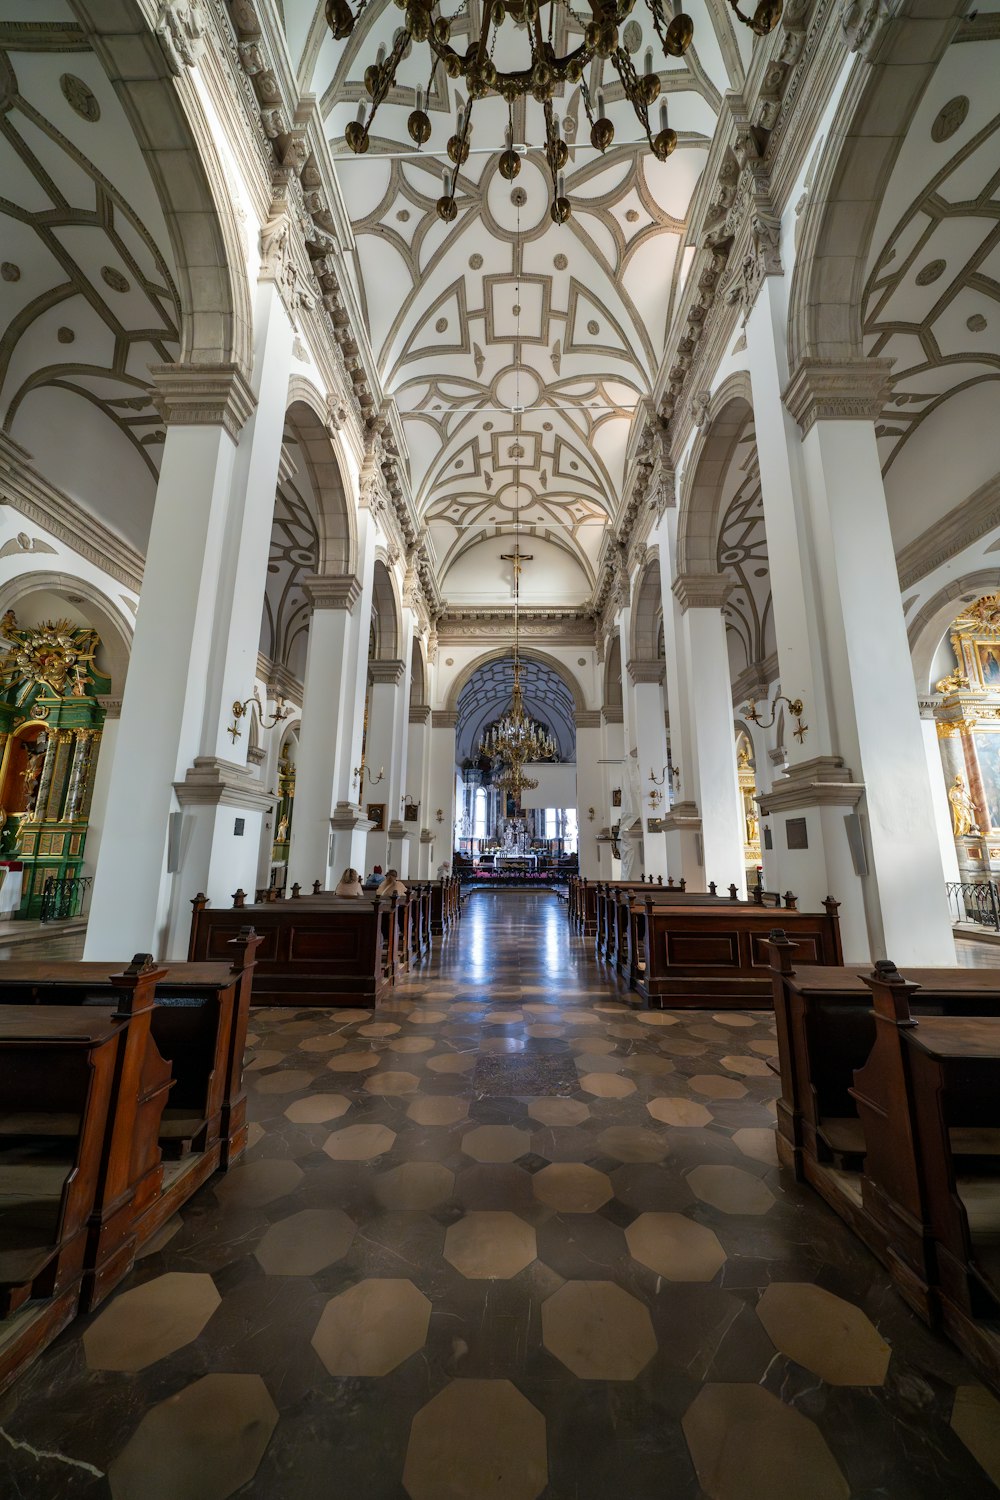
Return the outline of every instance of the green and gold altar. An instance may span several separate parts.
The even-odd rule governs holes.
[[[58,914],[68,914],[79,891],[94,778],[104,718],[100,697],[109,693],[111,682],[94,665],[101,641],[96,630],[61,619],[49,620],[30,628],[20,628],[12,610],[0,620],[0,854],[5,872],[22,865],[21,901],[14,915],[27,919],[41,916],[47,881],[51,900],[59,897]]]
[[[934,710],[962,879],[974,880],[1000,871],[1000,593],[975,600],[953,623],[949,637],[955,663],[954,670],[934,685],[941,699]]]

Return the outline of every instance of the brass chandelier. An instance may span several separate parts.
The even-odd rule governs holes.
[[[677,146],[677,135],[668,122],[666,99],[660,101],[659,128],[654,136],[648,113],[662,91],[651,48],[646,49],[643,73],[638,72],[618,32],[637,0],[590,0],[590,17],[578,15],[566,0],[483,0],[481,29],[462,53],[451,46],[452,23],[467,10],[469,0],[461,0],[452,16],[445,14],[440,0],[395,0],[406,15],[389,52],[383,47],[364,73],[364,85],[371,101],[345,129],[346,145],[356,153],[367,152],[374,116],[396,83],[396,73],[412,42],[427,43],[431,55],[427,87],[415,89],[415,106],[408,118],[408,134],[419,148],[430,139],[433,125],[425,108],[439,63],[452,80],[465,79],[470,104],[458,112],[456,127],[446,146],[452,167],[445,171],[443,192],[436,205],[439,218],[450,223],[457,215],[455,196],[459,169],[469,156],[473,103],[494,94],[507,102],[510,120],[506,148],[500,153],[498,168],[504,179],[513,180],[521,169],[521,155],[513,147],[513,105],[518,99],[532,97],[544,106],[545,156],[554,190],[550,213],[555,224],[563,224],[572,214],[562,175],[570,154],[552,100],[567,85],[579,85],[594,148],[604,153],[614,141],[614,126],[605,111],[602,93],[594,101],[583,76],[594,58],[610,61],[654,156],[665,161]],[[695,35],[692,19],[681,11],[667,20],[663,0],[644,0],[666,57],[683,57]],[[326,20],[336,40],[348,38],[369,0],[326,0]],[[781,16],[783,0],[759,0],[752,17],[742,14],[738,0],[727,0],[739,20],[760,36],[772,31]],[[507,40],[514,29],[522,33],[523,67],[511,70],[498,68],[492,59],[500,36]],[[564,20],[558,34],[568,36],[570,21],[582,30],[582,42],[561,55],[556,49],[557,18]]]

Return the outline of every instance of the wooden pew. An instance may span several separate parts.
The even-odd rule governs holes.
[[[209,962],[225,958],[228,944],[248,922],[260,939],[253,975],[251,1004],[294,1007],[375,1005],[390,991],[397,965],[398,929],[395,905],[384,897],[342,898],[321,891],[317,881],[313,897],[294,893],[291,899],[247,905],[243,891],[236,892],[232,909],[212,909],[201,892],[192,900],[192,923],[188,954],[189,962]]]
[[[230,943],[232,963],[170,964],[156,986],[150,1034],[160,1054],[170,1066],[172,1079],[170,1099],[161,1117],[159,1143],[165,1158],[175,1160],[201,1154],[201,1181],[220,1165],[225,1168],[242,1152],[246,1138],[246,1099],[242,1074],[255,953],[260,941],[251,928],[245,926]],[[0,1004],[81,1005],[115,999],[114,966],[90,962],[8,962],[0,964]]]
[[[632,914],[642,913],[644,932],[630,921],[629,930],[632,951],[627,970],[632,987],[652,1005],[681,1008],[711,1005],[716,1008],[770,1008],[774,1001],[768,939],[775,923],[774,912],[754,902],[718,899],[711,905],[683,898],[660,904],[654,896],[647,896]],[[806,960],[815,965],[843,964],[838,915],[839,902],[828,896],[822,913],[799,912],[792,904],[781,912],[781,918]],[[640,966],[635,956],[642,942],[645,962]],[[796,898],[789,893],[785,900],[794,903]]]
[[[597,894],[598,926],[597,938],[598,956],[615,968],[631,987],[645,970],[645,916],[647,905],[662,906],[714,907],[719,899],[713,882],[708,893],[687,891],[683,882],[676,885],[670,882],[652,893],[649,886],[635,890],[613,886]]]
[[[440,878],[430,882],[431,906],[431,932],[436,936],[443,936],[461,916],[460,878],[456,875]]]
[[[597,893],[599,889],[626,889],[640,892],[652,885],[663,886],[663,877],[645,877],[632,881],[595,881],[577,876],[572,878],[569,884],[568,918],[572,926],[585,937],[594,936],[597,930]],[[674,885],[671,877],[669,884]]]

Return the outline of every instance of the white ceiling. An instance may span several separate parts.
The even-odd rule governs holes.
[[[549,219],[550,185],[542,153],[543,108],[532,100],[514,110],[514,136],[533,148],[514,184],[499,177],[496,152],[503,148],[508,106],[494,97],[473,105],[473,150],[458,182],[458,219],[444,226],[434,210],[442,189],[443,150],[465,97],[438,67],[428,108],[434,132],[420,160],[378,160],[379,151],[414,149],[405,128],[417,85],[426,85],[431,67],[428,47],[415,44],[398,69],[399,84],[375,117],[369,154],[353,159],[342,136],[364,98],[363,74],[381,42],[389,48],[403,15],[389,0],[373,0],[346,43],[331,40],[319,0],[284,0],[285,34],[301,88],[319,97],[340,183],[356,234],[354,271],[382,381],[403,415],[413,492],[426,523],[446,598],[449,571],[475,543],[509,530],[519,508],[529,537],[550,540],[574,556],[585,594],[624,475],[625,455],[636,408],[652,388],[680,278],[677,248],[724,90],[741,85],[750,37],[722,0],[690,0],[696,40],[684,60],[665,59],[644,5],[633,10],[627,37],[639,67],[651,42],[680,146],[665,164],[655,160],[646,147],[613,149],[604,159],[592,150],[579,89],[556,102],[572,149],[565,179],[575,215],[561,228]],[[587,83],[604,87],[618,142],[636,141],[640,128],[610,66],[597,60]],[[466,569],[460,590],[466,603],[509,600],[513,573],[483,566],[478,596],[470,599]],[[523,39],[507,20],[500,39],[512,67]],[[469,10],[479,24],[477,0],[453,20],[453,44],[469,32]],[[527,408],[521,419],[510,416],[514,404]]]

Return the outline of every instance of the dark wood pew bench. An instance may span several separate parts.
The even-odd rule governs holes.
[[[630,903],[628,977],[633,988],[651,1005],[673,1008],[712,1006],[716,1008],[770,1008],[774,1004],[768,939],[775,926],[775,912],[755,902],[720,899],[709,905],[679,900],[661,904],[649,895],[643,901]],[[813,965],[843,964],[838,915],[839,902],[827,897],[821,913],[800,912],[792,905],[781,912],[781,920],[805,958]]]
[[[259,1006],[326,1007],[376,1005],[392,987],[398,949],[398,925],[393,902],[382,897],[342,898],[321,891],[317,881],[313,896],[294,892],[290,899],[250,905],[241,890],[236,893],[232,908],[212,908],[202,893],[193,899],[188,961],[200,963],[226,959],[229,942],[249,923],[260,940],[253,972],[251,1004]]]
[[[623,886],[607,886],[596,894],[597,926],[596,942],[597,956],[613,966],[634,988],[634,981],[645,971],[645,914],[648,906],[715,907],[723,898],[718,896],[714,881],[708,892],[688,892],[683,881],[676,885],[671,881],[653,890],[648,885],[634,889]],[[736,888],[732,887],[732,899],[736,900]]]

